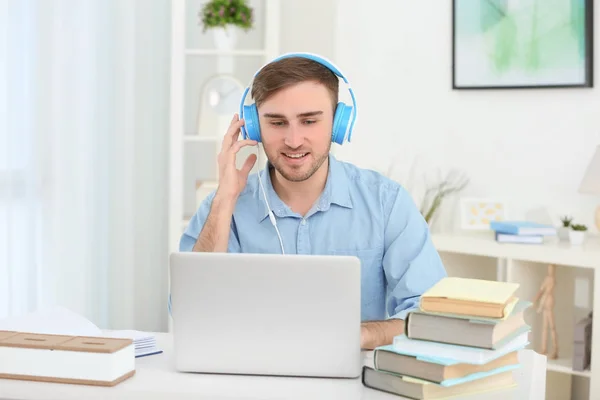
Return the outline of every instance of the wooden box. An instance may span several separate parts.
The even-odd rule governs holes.
[[[113,386],[135,375],[135,353],[133,341],[129,339],[36,334],[18,332],[0,331],[0,378],[104,386]]]

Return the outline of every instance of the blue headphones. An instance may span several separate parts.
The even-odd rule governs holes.
[[[352,98],[353,106],[349,106],[341,102],[337,104],[333,122],[332,133],[332,142],[339,144],[343,144],[347,133],[347,141],[350,142],[357,113],[357,106],[353,90],[349,87],[349,91]],[[247,87],[243,94],[240,105],[240,118],[245,119],[245,126],[241,127],[243,138],[261,142],[261,138],[258,111],[255,104],[248,105],[244,105],[246,97],[251,87]],[[339,69],[330,62],[319,56],[308,53],[289,53],[281,56],[272,61],[273,62],[286,58],[295,57],[303,57],[317,62],[328,68],[337,76],[341,78],[349,86],[349,82]],[[262,68],[254,74],[255,78],[262,69]]]

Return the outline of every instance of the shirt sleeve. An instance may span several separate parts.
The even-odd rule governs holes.
[[[421,295],[441,279],[448,276],[440,257],[432,242],[429,227],[410,195],[404,188],[400,187],[396,194],[389,201],[387,222],[385,228],[385,250],[383,258],[383,267],[388,286],[388,297],[386,303],[386,311],[390,318],[405,319],[408,312],[413,309],[418,308]]]
[[[179,250],[181,252],[192,251],[193,247],[196,242],[210,212],[211,207],[215,192],[211,192],[203,201],[193,217],[191,219],[180,239]],[[235,226],[234,218],[232,218],[227,252],[232,253],[239,253],[241,250]]]

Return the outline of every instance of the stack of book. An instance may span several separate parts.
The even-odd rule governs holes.
[[[512,371],[520,367],[518,352],[529,344],[530,327],[525,321],[524,312],[532,303],[518,299],[515,294],[519,284],[483,280],[447,277],[422,295],[419,308],[409,313],[405,322],[405,333],[396,337],[392,344],[375,348],[373,356],[373,366],[363,367],[362,381],[365,386],[382,391],[416,399],[435,399],[508,388],[516,386]]]
[[[558,233],[554,226],[527,221],[493,221],[490,223],[490,227],[495,233],[496,242],[505,243],[543,244],[545,236],[554,236]]]

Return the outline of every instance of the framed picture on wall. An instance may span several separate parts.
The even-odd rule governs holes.
[[[453,0],[452,21],[452,73],[453,89],[503,89],[528,88],[593,87],[593,0]]]
[[[484,231],[490,229],[490,223],[493,221],[501,221],[507,219],[507,207],[504,201],[494,199],[484,198],[460,198],[460,206],[461,228],[465,230],[471,230]]]

